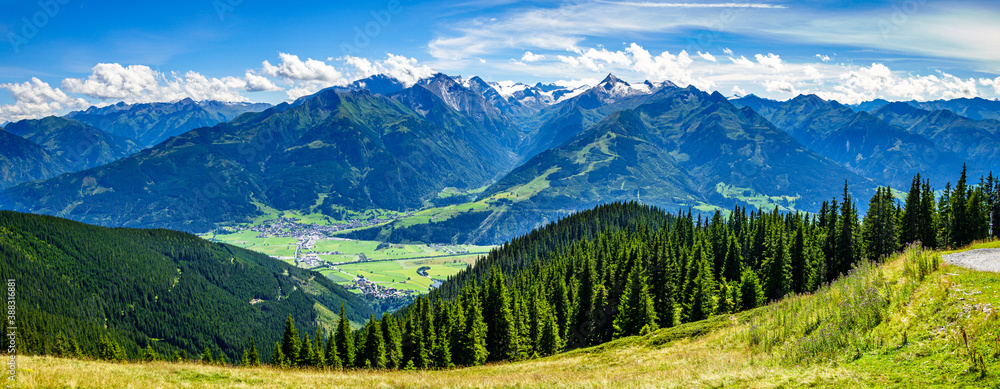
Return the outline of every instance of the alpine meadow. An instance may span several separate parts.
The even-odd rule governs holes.
[[[85,4],[69,0],[46,0],[0,5],[0,134],[0,278],[4,283],[3,386],[10,388],[791,388],[1000,388],[1000,52],[1000,6],[986,0],[833,2],[611,1],[488,1],[382,0],[347,3],[207,1]]]

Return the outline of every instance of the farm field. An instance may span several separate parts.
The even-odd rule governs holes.
[[[298,239],[291,237],[279,237],[257,238],[258,232],[252,231],[244,231],[238,233],[222,235],[223,234],[214,235],[214,241],[229,244],[259,252],[272,256],[282,257],[290,259],[294,257],[296,249],[298,243]],[[213,236],[210,234],[202,237],[211,239]]]
[[[301,248],[298,253],[299,266],[313,268],[340,285],[350,286],[358,275],[383,286],[427,294],[435,280],[445,280],[476,261],[477,257],[488,252],[493,246],[424,244],[389,244],[380,242],[337,238],[327,238],[316,241],[310,249]],[[230,234],[209,234],[202,237],[245,248],[273,256],[292,264],[296,263],[296,249],[301,245],[298,237],[258,237],[259,232],[249,230]],[[317,266],[315,262],[305,261],[306,257],[315,254],[324,264]],[[426,277],[417,273],[423,267]]]
[[[445,280],[475,262],[477,255],[426,259],[418,259],[372,262],[344,264],[336,266],[337,270],[330,270],[336,277],[347,278],[347,281],[341,281],[330,277],[336,282],[346,285],[351,284],[350,280],[357,276],[361,276],[383,286],[404,290],[412,290],[424,293],[429,291],[433,283],[432,279]],[[427,277],[418,274],[418,270],[424,268]]]

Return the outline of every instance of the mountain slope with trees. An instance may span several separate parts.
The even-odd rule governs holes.
[[[360,209],[377,208],[399,210],[414,209],[446,187],[470,189],[483,186],[507,167],[492,156],[505,152],[491,147],[497,143],[480,144],[482,132],[474,127],[441,127],[393,99],[365,91],[345,92],[326,90],[294,107],[286,106],[255,114],[246,114],[231,122],[194,130],[134,155],[102,167],[66,175],[41,183],[24,185],[2,192],[0,202],[7,208],[57,215],[95,224],[142,227],[166,227],[189,231],[209,231],[218,223],[244,223],[259,213],[257,203],[283,210],[299,210],[329,213],[341,208]],[[469,123],[454,111],[442,111],[443,121]]]
[[[261,254],[227,245],[211,243],[189,234],[165,230],[108,229],[53,217],[0,211],[0,278],[15,280],[17,287],[17,330],[18,352],[25,354],[78,354],[101,357],[111,354],[140,356],[140,350],[150,347],[159,355],[197,355],[207,348],[218,357],[225,354],[232,361],[255,339],[261,352],[269,352],[271,344],[280,338],[280,331],[289,316],[297,319],[303,331],[332,326],[339,318],[332,313],[344,305],[348,319],[361,323],[371,314],[367,304],[361,299],[317,273],[295,267]]]

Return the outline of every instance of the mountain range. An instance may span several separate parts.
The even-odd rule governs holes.
[[[492,83],[477,77],[465,78],[436,74],[410,85],[381,74],[255,112],[260,106],[182,101],[171,104],[117,104],[66,115],[110,133],[132,139],[142,151],[112,153],[110,147],[86,160],[94,163],[82,169],[53,167],[26,169],[33,162],[61,158],[58,150],[34,148],[13,139],[6,177],[39,176],[47,181],[25,183],[0,192],[0,207],[49,214],[102,225],[169,228],[202,233],[223,225],[250,221],[266,208],[335,215],[340,210],[380,209],[410,211],[428,207],[446,187],[469,194],[467,199],[490,207],[434,223],[435,227],[475,231],[449,238],[496,244],[555,218],[608,201],[634,200],[664,207],[694,207],[703,212],[746,204],[757,208],[817,211],[822,202],[840,193],[844,185],[864,199],[880,184],[902,189],[918,171],[938,185],[954,177],[966,162],[973,177],[987,172],[1000,153],[996,120],[964,117],[947,110],[928,111],[907,103],[867,104],[863,109],[809,95],[778,102],[751,96],[733,99],[668,82],[629,83],[610,75],[595,86],[576,88],[542,84]],[[989,101],[952,101],[983,118]],[[402,233],[407,226],[394,224],[384,228]]]
[[[241,114],[248,112],[260,112],[272,106],[268,103],[227,103],[215,101],[196,102],[188,98],[172,103],[155,103],[133,104],[120,103],[101,107],[92,107],[86,110],[71,112],[65,117],[88,124],[115,135],[132,139],[143,148],[151,147],[169,138],[200,127],[207,127],[232,120]]]

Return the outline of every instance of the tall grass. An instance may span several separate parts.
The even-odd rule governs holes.
[[[793,296],[758,311],[749,319],[748,328],[743,333],[744,339],[754,350],[772,353],[789,362],[837,362],[858,359],[865,352],[881,345],[881,337],[872,335],[872,330],[884,321],[887,313],[909,302],[914,291],[927,276],[938,269],[941,255],[911,245],[905,251],[889,258],[883,266],[873,263],[862,263],[845,276],[808,296]]]

